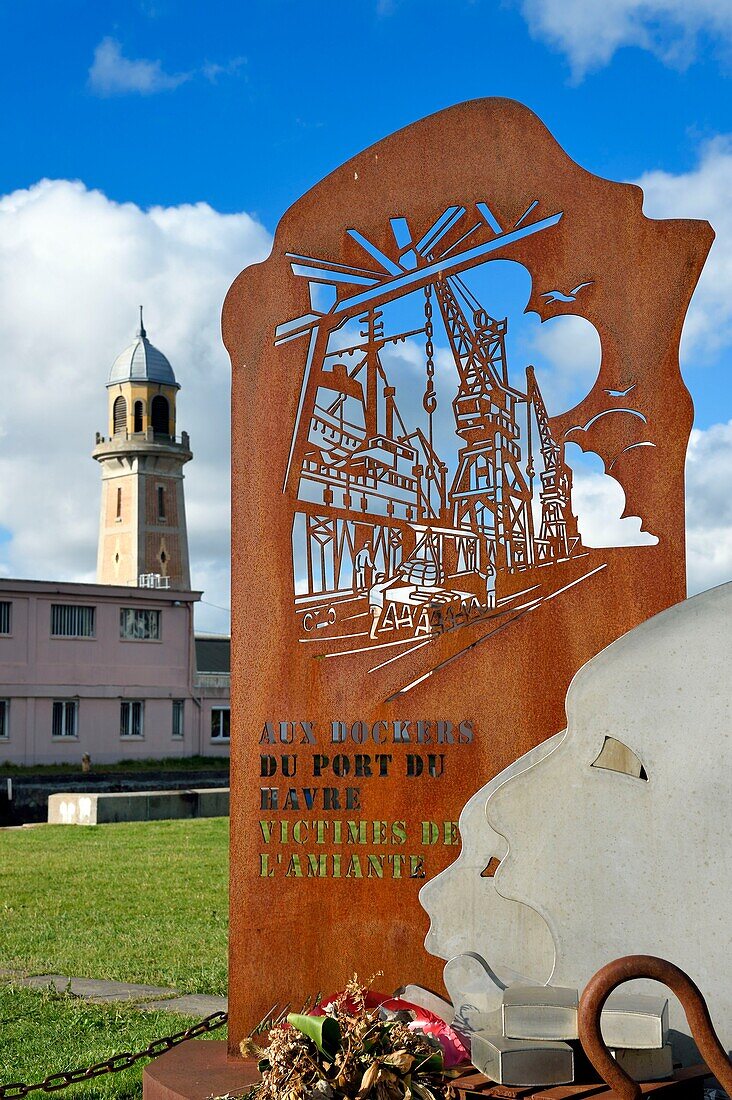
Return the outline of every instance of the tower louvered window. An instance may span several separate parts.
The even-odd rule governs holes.
[[[140,434],[143,430],[143,402],[138,400],[134,404],[134,424],[133,431]]]
[[[113,429],[115,435],[126,431],[127,405],[124,396],[118,396],[115,400],[113,406]]]
[[[169,407],[167,399],[161,395],[156,395],[153,399],[151,405],[151,416],[153,431],[156,434],[170,434],[169,415]]]

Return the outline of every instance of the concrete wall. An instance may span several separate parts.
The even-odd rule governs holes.
[[[229,812],[229,788],[212,789],[192,789],[169,791],[143,791],[119,793],[68,793],[51,795],[48,800],[48,823],[53,824],[69,824],[94,825],[107,823],[226,816]]]
[[[79,770],[58,774],[36,771],[26,775],[12,777],[9,789],[6,780],[0,779],[0,827],[35,822],[46,822],[48,817],[48,798],[54,794],[86,794],[224,788],[229,786],[228,760],[212,760],[205,768],[192,770],[188,767],[177,770],[134,770],[106,772],[102,769],[83,774]]]

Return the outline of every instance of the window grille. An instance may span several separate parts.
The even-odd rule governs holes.
[[[181,739],[184,735],[184,715],[185,701],[180,699],[172,700],[172,737],[176,739]]]
[[[53,702],[52,723],[52,737],[76,737],[78,725],[78,700],[57,700]]]
[[[9,737],[9,719],[10,701],[7,699],[0,699],[0,740],[7,740]]]
[[[65,604],[51,604],[51,635],[55,637],[95,637],[95,607]]]
[[[214,707],[211,713],[211,740],[226,741],[230,740],[230,709],[227,707]]]
[[[0,604],[0,635],[9,635],[11,631],[11,611],[12,603],[9,601],[2,601]]]
[[[120,638],[127,640],[160,640],[160,620],[161,612],[157,610],[126,608],[120,608]]]
[[[143,719],[144,703],[140,700],[122,700],[120,711],[120,737],[142,737],[143,733]]]

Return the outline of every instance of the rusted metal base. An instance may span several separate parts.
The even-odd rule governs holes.
[[[227,1061],[226,1041],[192,1040],[172,1049],[149,1064],[143,1072],[143,1100],[202,1100],[238,1091],[259,1080],[256,1061]]]
[[[563,1085],[547,1087],[512,1087],[495,1084],[477,1072],[469,1072],[452,1083],[459,1100],[486,1100],[490,1098],[506,1100],[583,1100],[590,1097],[594,1100],[610,1100],[618,1095],[603,1082]],[[641,1096],[652,1095],[655,1099],[703,1100],[703,1080],[711,1075],[706,1065],[702,1064],[678,1070],[672,1079],[641,1084]]]
[[[202,1100],[239,1091],[259,1080],[257,1065],[253,1060],[227,1061],[225,1041],[192,1040],[171,1050],[148,1065],[143,1074],[143,1100]],[[602,1082],[554,1086],[546,1088],[526,1087],[515,1088],[497,1085],[475,1071],[468,1071],[452,1084],[460,1100],[486,1100],[490,1098],[508,1100],[583,1100],[590,1097],[594,1100],[609,1100],[616,1095]],[[652,1095],[654,1099],[703,1100],[703,1079],[709,1076],[709,1068],[701,1064],[676,1071],[673,1079],[648,1083],[641,1086],[642,1095]]]

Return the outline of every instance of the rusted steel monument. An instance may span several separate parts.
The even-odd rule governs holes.
[[[691,400],[679,372],[678,349],[684,315],[714,234],[706,222],[648,220],[639,188],[600,179],[572,162],[532,111],[510,100],[486,99],[452,107],[390,136],[339,168],[296,203],[280,221],[270,259],[241,273],[223,306],[223,335],[233,363],[233,691],[231,859],[230,1054],[270,1007],[339,987],[355,968],[364,977],[383,970],[382,989],[413,981],[439,989],[442,969],[422,946],[428,924],[417,898],[420,887],[453,860],[460,842],[456,817],[471,794],[522,754],[564,727],[564,695],[577,668],[619,636],[685,596],[684,461],[692,419]],[[602,361],[585,397],[568,409],[548,400],[544,377],[512,335],[523,310],[550,326],[561,316],[583,317],[599,334]],[[568,444],[595,455],[625,495],[625,515],[638,517],[645,545],[600,546],[584,536],[573,490]],[[529,274],[530,290],[517,317],[499,315],[487,289],[497,261]]]

